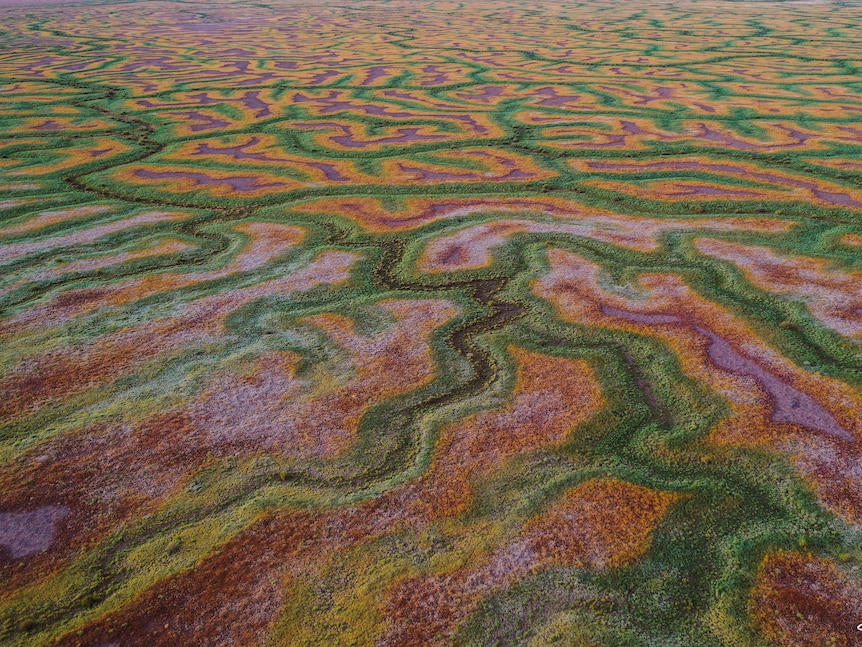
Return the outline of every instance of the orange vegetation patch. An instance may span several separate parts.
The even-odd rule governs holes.
[[[862,617],[862,586],[856,581],[852,580],[832,562],[803,553],[782,551],[768,555],[761,564],[751,596],[751,612],[767,639],[782,647],[851,647],[859,644],[859,632],[856,627]]]
[[[501,149],[485,148],[463,148],[456,151],[440,151],[426,155],[425,160],[391,159],[382,161],[383,173],[376,181],[396,182],[402,184],[451,182],[532,181],[554,177],[556,173],[546,169],[528,156]],[[479,168],[467,168],[458,165],[465,161],[470,161]]]
[[[619,567],[631,562],[646,552],[649,546],[652,530],[679,497],[672,493],[660,492],[615,479],[594,479],[570,489],[544,513],[532,520],[525,529],[525,535],[532,551],[536,552],[536,562],[543,566],[558,565],[597,568]]]
[[[695,243],[698,250],[705,254],[732,262],[744,269],[747,279],[763,290],[787,294],[804,300],[814,315],[829,327],[844,335],[862,336],[862,271],[844,273],[829,269],[829,260],[804,257],[792,257],[780,256],[767,247],[742,245],[723,241],[699,239]]]
[[[191,142],[179,145],[158,159],[162,162],[205,162],[213,160],[219,163],[230,163],[240,165],[242,169],[249,169],[255,172],[259,169],[268,167],[282,172],[286,169],[292,169],[294,177],[301,178],[303,182],[297,182],[296,186],[358,181],[374,181],[375,178],[358,173],[353,163],[349,160],[334,159],[325,161],[318,157],[297,154],[288,149],[276,136],[258,134],[215,137],[208,139],[197,139]]]
[[[41,150],[41,163],[35,163],[17,164],[25,168],[18,168],[5,172],[9,176],[26,176],[30,178],[37,178],[41,175],[45,175],[95,162],[103,162],[128,152],[132,150],[131,146],[122,141],[105,137],[94,139],[82,144],[66,148],[57,148],[46,150]]]
[[[235,228],[253,238],[241,248],[228,266],[215,270],[199,272],[168,272],[149,275],[103,286],[75,289],[60,293],[47,303],[26,310],[0,325],[0,332],[8,333],[24,328],[63,322],[105,307],[127,304],[154,295],[168,292],[241,272],[253,270],[277,258],[304,238],[304,230],[298,227],[271,223],[246,223]],[[239,288],[227,294],[215,295],[190,302],[193,307],[208,307],[216,303],[223,309],[233,300],[239,308],[245,301],[283,291],[304,291],[317,285],[344,281],[357,255],[344,252],[323,252],[308,266],[279,278],[268,280],[249,287]]]
[[[717,182],[706,182],[694,179],[684,180],[639,180],[635,182],[604,180],[585,180],[582,184],[602,189],[634,195],[643,199],[674,201],[682,200],[689,201],[748,200],[791,200],[795,197],[783,191],[746,186],[723,185]]]
[[[419,197],[402,199],[398,207],[389,207],[379,198],[353,197],[349,198],[327,198],[311,200],[300,205],[291,207],[290,211],[302,214],[324,214],[349,219],[356,222],[369,231],[380,232],[414,229],[438,220],[457,218],[481,212],[515,211],[550,212],[561,216],[610,215],[610,212],[594,209],[563,199],[547,199],[492,197],[468,198],[431,198]]]
[[[684,371],[706,382],[730,401],[733,406],[752,411],[760,407],[766,413],[775,405],[764,383],[774,378],[793,387],[797,398],[808,392],[830,412],[850,435],[862,433],[862,423],[856,414],[862,404],[858,393],[841,382],[802,370],[762,341],[755,331],[729,311],[694,292],[681,277],[671,274],[642,274],[635,287],[639,293],[635,299],[608,291],[599,266],[571,252],[551,248],[548,254],[552,270],[534,282],[535,293],[557,305],[564,319],[576,322],[604,326],[657,337],[678,354]],[[751,425],[745,435],[752,442],[778,439],[793,430],[800,430],[804,425],[789,426],[772,420],[764,429],[766,436],[760,436]],[[734,352],[740,358],[724,363],[745,365],[733,369],[720,367],[719,350],[726,355]],[[747,367],[754,360],[764,371]]]
[[[301,227],[269,222],[247,222],[237,225],[234,229],[248,235],[251,240],[234,261],[224,269],[228,272],[245,271],[249,269],[255,269],[284,253],[285,250],[300,243],[305,237],[305,230]]]
[[[858,140],[846,126],[833,126],[821,125],[817,130],[760,120],[753,122],[765,133],[762,138],[743,137],[737,132],[713,122],[708,124],[702,121],[684,121],[680,123],[681,133],[660,129],[650,118],[626,118],[604,115],[585,116],[573,123],[572,117],[536,112],[526,112],[518,115],[521,121],[544,127],[541,137],[554,138],[540,141],[545,146],[564,150],[593,149],[621,149],[638,150],[648,148],[659,141],[685,143],[702,147],[770,152],[792,149],[813,150],[826,147],[835,140],[854,143]],[[706,101],[690,103],[691,107],[704,112],[716,111]]]
[[[46,140],[41,137],[26,138],[20,137],[6,137],[0,136],[0,152],[3,156],[0,160],[0,168],[6,168],[17,164],[16,160],[10,157],[9,153],[16,150],[37,149],[45,146]],[[4,104],[9,106],[10,112],[16,112],[19,108],[11,101]],[[0,107],[0,111],[4,110]]]
[[[15,224],[0,227],[0,236],[10,236],[27,233],[59,223],[109,211],[115,207],[107,204],[95,204],[41,212],[33,216],[29,216],[24,220]]]
[[[3,585],[15,586],[39,573],[57,567],[85,542],[97,540],[122,522],[151,513],[198,469],[210,461],[264,450],[294,456],[331,457],[354,441],[357,423],[367,409],[385,399],[428,383],[436,375],[429,340],[432,331],[458,313],[448,301],[386,301],[379,305],[396,317],[396,323],[377,335],[363,336],[354,332],[349,321],[337,315],[320,315],[311,319],[350,352],[350,366],[345,367],[346,378],[332,380],[320,375],[298,379],[294,372],[300,357],[289,353],[265,353],[247,370],[214,378],[205,392],[179,411],[154,416],[133,424],[95,426],[46,442],[0,474],[7,510],[25,510],[61,503],[71,510],[53,549],[19,566]],[[66,383],[56,380],[36,393],[40,399],[67,394],[100,378],[104,380],[133,366],[132,359],[120,355],[120,347],[112,355],[93,358],[89,364],[65,366]],[[171,320],[154,334],[161,342],[157,345],[126,338],[124,349],[148,349],[132,358],[139,363],[155,352],[164,352],[219,328],[218,318],[201,322]],[[378,514],[378,525],[385,527],[389,522]]]
[[[497,550],[480,564],[440,575],[409,578],[398,582],[391,590],[387,612],[393,623],[380,644],[388,646],[416,646],[434,644],[454,633],[460,623],[473,612],[484,597],[534,572],[556,565],[589,568],[614,568],[630,563],[648,551],[653,530],[678,498],[675,494],[658,492],[615,479],[595,479],[572,488],[540,516],[527,523],[519,538]]]
[[[395,494],[396,507],[403,510],[411,510],[423,517],[434,519],[458,515],[468,510],[473,498],[473,487],[476,481],[492,474],[507,460],[516,455],[554,446],[564,442],[578,425],[599,411],[604,403],[598,383],[591,368],[586,362],[537,354],[511,346],[510,351],[517,364],[517,380],[512,403],[499,410],[483,412],[449,425],[442,430],[434,458],[428,471],[419,482]]]
[[[790,456],[794,465],[816,493],[818,497],[829,509],[849,523],[862,530],[862,498],[860,484],[862,480],[862,452],[856,443],[849,443],[829,438],[797,433],[774,445]],[[739,435],[742,429],[729,427],[716,429],[715,437],[717,442],[738,442],[745,445],[745,439],[739,440],[732,438],[731,434]],[[721,437],[724,433],[729,437]]]
[[[133,188],[147,185],[161,192],[178,193],[206,193],[216,197],[258,197],[275,192],[283,192],[302,187],[307,184],[287,177],[256,170],[227,171],[209,168],[150,164],[135,164],[117,169],[111,173],[111,180],[126,184],[129,188]]]
[[[202,313],[198,316],[184,316],[153,321],[124,331],[100,336],[89,343],[63,347],[36,357],[23,360],[0,379],[0,390],[7,395],[0,404],[0,417],[9,421],[35,412],[46,405],[92,388],[105,385],[127,374],[153,357],[180,350],[189,344],[211,338],[217,333],[220,321],[211,320]]]
[[[152,295],[180,289],[197,284],[222,278],[234,274],[253,271],[280,257],[303,240],[306,232],[302,227],[268,222],[245,222],[232,228],[249,237],[249,241],[238,249],[230,263],[220,269],[197,272],[176,272],[152,274],[137,278],[125,283],[113,284],[109,289],[112,295],[111,302],[115,304],[125,304],[145,298]]]
[[[218,293],[190,302],[190,313],[197,312],[203,313],[213,311],[221,316],[251,301],[264,297],[292,292],[302,292],[318,286],[342,283],[349,279],[352,267],[359,258],[358,254],[332,250],[321,252],[309,265],[288,274],[245,287],[235,289],[225,293]],[[220,274],[214,277],[206,273],[204,280],[220,278]]]
[[[858,246],[862,246],[862,234],[848,233],[850,234],[844,234],[840,239],[842,244],[849,245]]]
[[[572,124],[572,118],[567,115],[556,115],[534,111],[525,111],[517,116],[526,123],[543,126],[539,141],[543,146],[564,150],[588,150],[611,149],[638,150],[649,148],[654,142],[678,139],[680,135],[658,128],[652,120],[637,117],[623,118],[607,115],[583,115],[578,118],[576,124]]]
[[[853,173],[862,173],[862,160],[855,158],[836,158],[819,157],[815,158],[806,158],[805,161],[809,164],[831,169]],[[862,128],[856,127],[845,127],[844,129],[855,133],[854,143],[858,143],[860,136],[862,136]]]
[[[462,104],[452,106],[431,95],[400,89],[378,89],[364,92],[361,98],[349,90],[318,87],[302,89],[291,94],[291,103],[300,105],[309,118],[322,121],[345,121],[343,115],[358,116],[370,115],[380,119],[392,119],[401,122],[414,121],[418,125],[430,122],[446,122],[446,131],[468,134],[472,140],[484,136],[495,136],[504,131],[484,115],[476,113],[472,106],[467,111]],[[402,102],[406,100],[417,103],[416,107],[408,107]],[[434,108],[430,113],[427,106]],[[400,100],[395,104],[392,99]]]
[[[289,155],[260,136],[256,136],[237,146],[219,146],[198,143],[186,144],[177,151],[145,165],[139,164],[122,167],[112,173],[112,179],[133,187],[146,185],[177,193],[199,192],[221,197],[255,197],[302,188],[348,184],[398,184],[506,181],[531,181],[552,177],[555,173],[546,169],[527,156],[507,151],[488,148],[465,148],[456,152],[446,151],[427,153],[420,159],[405,157],[382,159],[380,174],[360,172],[353,161],[343,160],[323,161],[319,158]],[[188,161],[196,158],[203,162],[208,157],[228,157],[243,164],[242,171],[217,170],[206,166],[187,166]],[[173,165],[166,163],[179,160],[185,164]],[[276,174],[263,169],[279,170]],[[464,162],[471,163],[469,167],[462,166]]]
[[[57,114],[56,116],[44,117],[30,117],[20,119],[17,124],[10,127],[8,133],[22,133],[50,135],[59,131],[72,132],[112,130],[117,124],[104,119],[88,117],[82,114],[70,117]],[[74,109],[67,109],[55,108],[56,112],[74,112]]]
[[[32,204],[38,202],[38,198],[30,198],[28,199],[16,199],[0,200],[0,211],[10,209],[27,204]]]
[[[506,133],[489,118],[477,113],[470,116],[472,124],[481,128],[483,134],[479,137],[475,131],[455,133],[445,131],[436,125],[424,124],[378,127],[372,130],[367,126],[360,123],[321,121],[295,122],[285,123],[284,127],[293,130],[306,130],[312,133],[314,144],[330,151],[358,151],[367,152],[384,150],[395,146],[404,147],[431,142],[455,142],[466,139],[501,137]],[[411,92],[392,90],[383,93],[413,100],[418,100]],[[443,103],[442,108],[450,107]]]

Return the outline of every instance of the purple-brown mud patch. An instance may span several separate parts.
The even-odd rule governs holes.
[[[193,132],[199,132],[226,127],[230,125],[229,121],[199,112],[195,111],[182,113],[180,114],[190,120],[195,120],[199,122],[191,125],[189,129]]]
[[[145,169],[134,169],[134,176],[145,179],[173,179],[188,180],[198,185],[213,186],[225,185],[238,192],[248,193],[266,189],[285,187],[288,185],[279,182],[271,183],[264,183],[258,178],[250,176],[234,176],[223,178],[214,178],[204,173],[173,171],[152,171]]]
[[[332,137],[332,140],[343,146],[351,148],[367,148],[365,147],[387,144],[401,144],[428,141],[444,140],[448,138],[446,135],[425,135],[419,134],[420,128],[396,128],[397,136],[385,137],[366,141],[355,139],[352,134],[341,135]]]
[[[436,171],[429,170],[407,165],[400,163],[399,166],[401,170],[407,173],[412,173],[416,174],[417,178],[421,180],[459,180],[478,179],[479,175],[475,172],[456,173]]]
[[[366,77],[361,84],[363,86],[367,86],[373,84],[377,80],[386,76],[387,76],[387,68],[382,66],[376,66],[370,68],[367,73]]]
[[[709,339],[708,355],[714,364],[720,368],[736,374],[753,378],[773,399],[773,421],[796,424],[849,441],[855,441],[854,437],[837,422],[835,418],[814,399],[791,385],[756,362],[738,352],[723,338],[711,331],[699,325],[692,325],[695,331]],[[675,315],[638,313],[603,305],[601,309],[603,314],[645,324],[656,325],[678,324],[691,325]]]
[[[774,402],[773,420],[795,424],[826,433],[852,442],[855,438],[839,425],[835,418],[810,396],[792,386],[750,359],[740,354],[725,340],[712,332],[697,325],[696,330],[710,338],[709,356],[717,366],[732,372],[752,377],[771,394]]]
[[[272,114],[269,104],[268,104],[260,98],[260,91],[250,91],[245,94],[241,102],[244,106],[252,110],[256,110],[255,117],[260,118],[268,116]]]
[[[676,197],[723,197],[752,198],[760,195],[755,191],[747,191],[743,190],[701,186],[683,184],[676,184],[679,190],[672,194]]]
[[[455,97],[471,101],[479,101],[485,103],[499,97],[503,94],[504,89],[497,86],[486,86],[481,89],[481,91],[470,93],[462,92],[453,94]]]
[[[4,549],[12,559],[19,559],[45,551],[53,544],[56,534],[56,525],[69,514],[69,509],[65,506],[60,505],[40,507],[32,511],[0,512],[0,548]]]
[[[340,173],[334,165],[320,162],[307,162],[306,165],[310,167],[315,168],[323,172],[327,180],[335,182],[349,182],[350,178]]]
[[[559,107],[568,105],[570,103],[575,103],[581,99],[581,95],[559,95],[554,88],[548,87],[534,91],[536,95],[543,97],[538,103],[540,105],[550,107]]]
[[[218,147],[205,143],[199,144],[194,154],[198,156],[209,155],[228,156],[234,159],[255,161],[269,164],[296,165],[311,167],[323,172],[327,180],[335,182],[347,182],[351,180],[339,172],[335,165],[322,162],[314,162],[302,160],[275,157],[262,153],[246,152],[248,148],[258,145],[262,140],[258,137],[253,137],[246,143],[234,146]]]

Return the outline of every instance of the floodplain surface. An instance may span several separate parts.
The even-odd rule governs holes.
[[[695,647],[848,647],[862,644],[862,260],[862,7],[846,2],[413,1],[139,2],[11,2],[0,12],[0,646],[539,645]]]

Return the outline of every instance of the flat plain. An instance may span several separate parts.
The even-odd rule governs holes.
[[[849,2],[372,0],[15,2],[0,5],[0,646],[318,646],[847,647],[862,642],[862,307],[862,6]]]

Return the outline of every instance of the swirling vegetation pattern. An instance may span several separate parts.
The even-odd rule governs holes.
[[[862,8],[851,3],[450,1],[112,2],[69,4],[9,0],[0,11],[0,598],[0,645],[450,645],[848,646],[862,642],[862,272]]]

